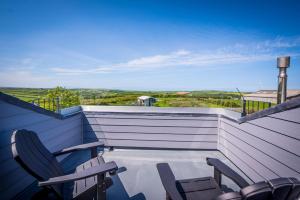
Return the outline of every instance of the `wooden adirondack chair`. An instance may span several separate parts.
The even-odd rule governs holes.
[[[26,130],[17,130],[13,132],[11,140],[13,157],[27,172],[38,180],[38,185],[45,188],[49,191],[53,192],[57,198],[64,199],[106,199],[106,189],[112,185],[112,179],[106,176],[107,172],[114,174],[118,168],[115,162],[109,162],[105,163],[102,157],[98,157],[97,154],[96,147],[103,146],[103,142],[97,142],[66,148],[54,153],[52,153],[44,146],[35,132]],[[65,174],[62,169],[60,163],[56,160],[56,156],[72,152],[89,149],[91,150],[92,159],[76,167],[76,172],[69,174]],[[73,187],[70,191],[70,182],[73,183]]]
[[[169,200],[237,200],[296,200],[300,198],[300,181],[295,178],[278,178],[267,181],[268,182],[263,181],[249,185],[245,179],[236,172],[221,161],[215,158],[207,158],[207,164],[214,167],[214,177],[207,177],[190,179],[180,180],[176,180],[174,175],[170,167],[167,163],[160,163],[156,165],[163,185],[166,191],[166,199]],[[241,188],[240,192],[226,192],[222,190],[221,179],[221,175],[227,176]]]

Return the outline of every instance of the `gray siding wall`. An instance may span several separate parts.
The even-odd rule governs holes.
[[[242,170],[249,178],[255,182],[278,177],[295,177],[300,178],[300,108],[290,110],[269,115],[268,116],[246,122],[241,124],[228,120],[224,118],[220,118],[219,124],[220,124],[218,137],[219,137],[218,149],[222,152]]]
[[[65,147],[76,145],[82,143],[82,119],[81,114],[65,119],[59,119],[46,115],[37,113],[31,110],[26,109],[1,101],[0,102],[0,170],[0,199],[10,199],[25,188],[35,180],[29,175],[13,160],[11,150],[10,140],[13,130],[18,129],[26,129],[35,131],[47,148],[51,151],[55,151]]]
[[[227,118],[237,119],[234,113],[221,109],[168,108],[169,109],[137,107],[86,107],[83,113],[64,119],[60,119],[0,101],[0,199],[9,199],[25,188],[34,181],[12,158],[10,143],[11,133],[16,129],[28,129],[37,132],[42,141],[50,151],[54,151],[81,143],[102,140],[106,146],[125,147],[192,149],[218,149],[238,167],[254,182],[279,177],[295,177],[300,178],[300,108],[290,110],[273,114],[241,124]],[[78,110],[76,107],[71,109]]]
[[[196,149],[217,149],[217,133],[218,119],[217,115],[196,115],[170,113],[133,113],[107,113],[99,111],[95,112],[87,112],[86,110],[84,121],[83,119],[84,141],[87,142],[98,140],[104,141],[106,146],[125,147],[167,148]]]

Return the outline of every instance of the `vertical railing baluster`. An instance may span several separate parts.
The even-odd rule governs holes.
[[[59,101],[59,97],[57,97],[56,100],[56,112],[59,113],[60,113],[60,108]]]
[[[248,115],[249,113],[249,100],[247,100],[247,105],[248,103],[247,108],[248,106],[247,113]]]
[[[260,101],[258,101],[257,106],[258,110],[257,108],[258,112],[260,110],[260,106],[258,105],[260,105]]]
[[[242,118],[244,115],[245,117],[247,113],[246,112],[246,102],[247,104],[246,100],[243,100],[242,103],[243,103],[242,106]]]

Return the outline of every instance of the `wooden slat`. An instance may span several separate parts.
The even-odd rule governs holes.
[[[85,180],[85,187],[86,189],[89,188],[93,187],[97,182],[96,180],[97,180],[95,176],[87,178]],[[91,160],[88,160],[90,161],[84,163],[84,166],[85,170],[93,166],[93,164]]]
[[[81,193],[79,192],[82,191],[85,187],[85,179],[80,179],[82,180],[78,180],[74,182],[74,185],[73,196],[76,196]],[[84,170],[84,165],[82,164],[76,167],[76,172],[80,172]]]
[[[95,193],[95,187],[97,183],[97,177],[95,176],[90,177],[85,179],[75,181],[75,183],[73,193],[73,197],[83,194],[86,195],[87,190],[89,194],[90,193]],[[96,157],[82,164],[76,168],[76,172],[81,172],[92,167],[94,167],[99,166],[102,161],[101,158],[97,157]]]

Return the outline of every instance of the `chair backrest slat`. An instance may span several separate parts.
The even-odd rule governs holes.
[[[299,199],[300,197],[300,181],[298,179],[294,178],[290,178],[291,182],[292,180],[293,186],[293,187],[289,194],[288,198],[286,199],[288,200],[292,200]]]
[[[293,182],[288,178],[280,177],[282,178],[278,178],[270,180],[268,182],[270,185],[273,191],[272,192],[272,200],[283,200],[287,199],[288,195],[292,189],[293,187]]]
[[[11,143],[12,141],[12,150],[14,159],[30,174],[40,181],[44,181],[50,179],[48,178],[64,175],[63,171],[60,165],[54,156],[48,150],[42,143],[38,137],[37,134],[32,131],[24,130],[17,130],[13,132]],[[56,185],[52,187],[57,194],[57,195],[62,196],[62,184]]]

